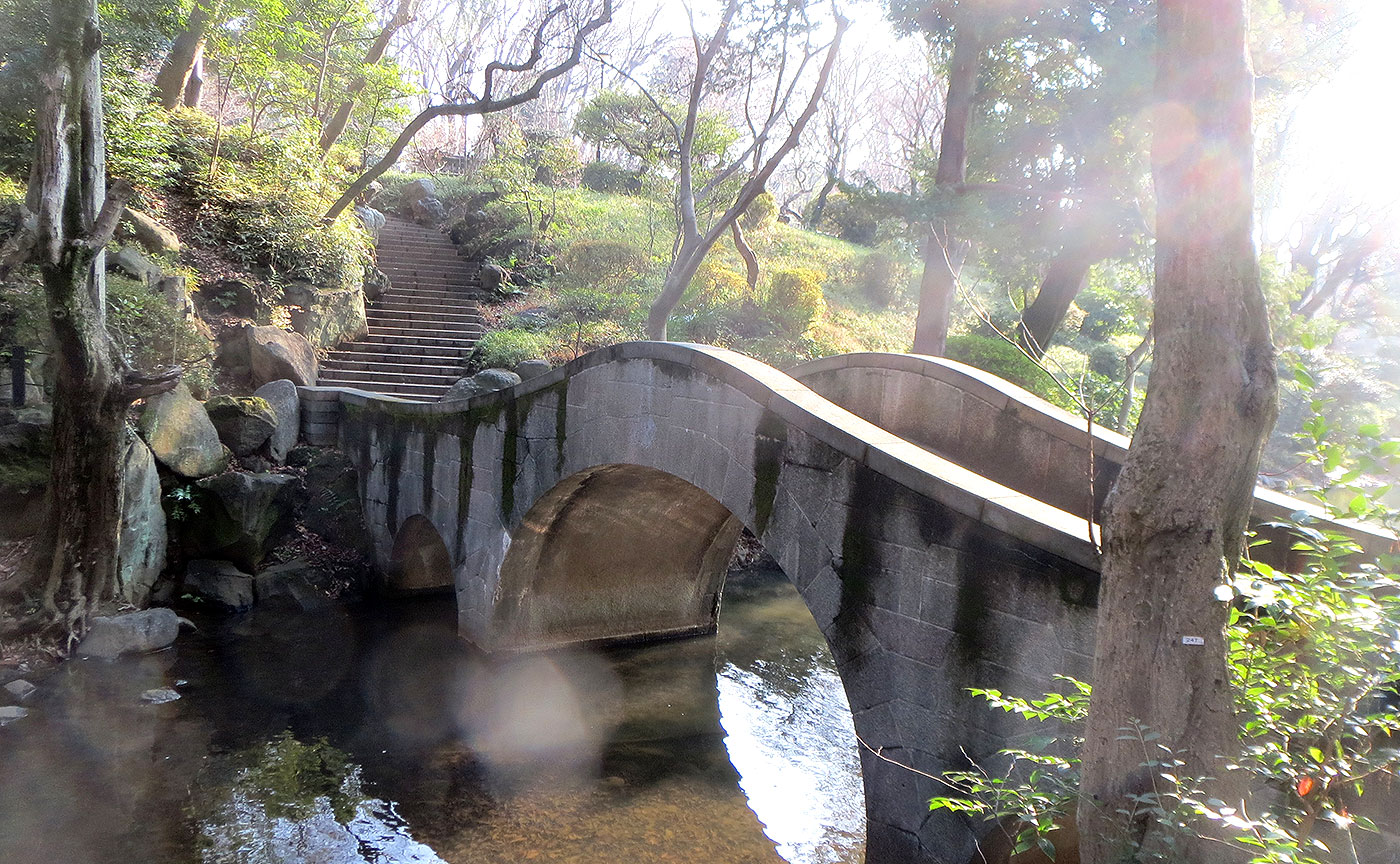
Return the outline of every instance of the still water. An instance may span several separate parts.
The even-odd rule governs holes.
[[[865,833],[863,796],[850,714],[829,654],[806,608],[780,572],[754,568],[730,574],[718,636],[608,651],[487,662],[457,641],[450,597],[332,608],[312,615],[260,611],[236,620],[204,619],[169,652],[114,664],[70,662],[46,681],[27,718],[0,731],[0,862],[48,864],[99,862],[259,862],[514,864],[521,862],[702,862],[823,864],[861,861]],[[142,702],[143,691],[174,686],[182,698],[165,704]]]

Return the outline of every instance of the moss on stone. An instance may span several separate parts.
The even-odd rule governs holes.
[[[761,538],[772,516],[786,443],[787,429],[785,421],[771,411],[765,410],[755,432],[753,458],[754,473],[753,504],[755,513],[753,530],[755,535]]]

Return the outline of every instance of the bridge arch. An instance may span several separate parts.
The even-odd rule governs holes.
[[[690,610],[705,609],[709,576],[730,519],[749,526],[794,583],[831,648],[862,742],[870,862],[948,861],[967,857],[974,835],[959,819],[926,810],[936,790],[930,781],[873,753],[932,774],[996,752],[1017,730],[1015,721],[993,715],[965,694],[970,685],[1039,693],[1061,671],[1087,678],[1091,667],[1096,560],[1084,521],[951,463],[844,410],[768,365],[718,349],[670,343],[631,343],[596,352],[509,391],[455,403],[415,404],[339,390],[339,442],[360,468],[366,514],[381,561],[393,550],[385,527],[418,513],[437,527],[452,557],[462,635],[490,650],[529,648],[541,633],[548,643],[630,637],[629,628],[553,617],[563,595],[529,576],[528,567],[543,562],[561,586],[588,558],[565,554],[562,538],[579,526],[606,523],[626,501],[658,500],[660,483],[697,508],[696,526],[671,532],[695,582]],[[644,520],[613,520],[616,537],[646,538]],[[569,528],[577,511],[595,514]]]
[[[453,570],[451,557],[442,536],[432,522],[419,513],[408,517],[395,533],[389,566],[385,570],[386,588],[392,592],[412,593],[453,587]]]

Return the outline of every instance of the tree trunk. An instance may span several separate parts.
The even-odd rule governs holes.
[[[1158,71],[1153,164],[1158,206],[1154,332],[1157,346],[1145,406],[1119,479],[1106,505],[1094,688],[1086,737],[1079,816],[1083,860],[1090,864],[1114,864],[1133,843],[1158,848],[1166,829],[1149,816],[1130,824],[1115,811],[1131,805],[1124,796],[1149,792],[1162,782],[1142,766],[1145,748],[1138,740],[1118,740],[1135,721],[1161,737],[1146,745],[1146,753],[1164,745],[1186,762],[1173,772],[1184,778],[1213,777],[1209,795],[1238,805],[1244,790],[1225,765],[1239,747],[1223,634],[1229,608],[1211,593],[1239,561],[1261,446],[1277,414],[1275,362],[1252,237],[1252,76],[1246,52],[1247,0],[1162,0],[1158,5]],[[1197,863],[1233,860],[1237,855],[1222,843],[1188,839],[1179,859]]]
[[[829,195],[838,183],[838,177],[833,173],[829,173],[825,183],[819,192],[813,207],[809,223],[814,229],[819,227]]]
[[[205,82],[204,73],[204,47],[201,46],[195,57],[185,88],[183,96],[183,103],[185,107],[198,108],[201,102],[203,86]]]
[[[116,564],[122,504],[121,451],[125,413],[134,398],[168,388],[173,379],[152,390],[131,389],[106,330],[103,248],[110,239],[131,190],[123,183],[107,198],[101,93],[100,36],[96,0],[53,0],[49,41],[36,114],[36,154],[30,178],[29,204],[35,213],[35,251],[45,291],[46,306],[55,339],[58,373],[55,390],[49,522],[35,559],[47,562],[38,621],[75,637],[84,631],[89,614],[117,595]]]
[[[1051,261],[1035,299],[1024,310],[1020,324],[1019,338],[1027,352],[1037,358],[1042,357],[1074,301],[1086,283],[1090,268],[1101,258],[1091,251],[1081,248],[1066,248]]]
[[[368,84],[363,76],[358,76],[347,87],[347,98],[342,101],[324,127],[319,140],[319,146],[323,153],[328,152],[347,127],[357,97]],[[363,61],[363,65],[370,66],[379,63],[385,54],[394,34],[411,20],[411,8],[414,0],[399,0],[393,16],[372,42]]]
[[[157,75],[155,85],[156,93],[161,105],[171,111],[182,103],[191,74],[202,54],[208,31],[218,12],[218,3],[214,0],[199,0],[192,10],[185,29],[177,36],[167,57]]]
[[[954,49],[949,72],[938,164],[935,176],[935,193],[945,211],[931,228],[925,254],[914,340],[911,351],[940,357],[945,352],[947,333],[961,265],[966,250],[952,224],[952,202],[966,179],[968,133],[984,41],[970,20],[974,13],[963,15],[956,28]]]
[[[760,265],[756,254],[748,243],[739,223],[736,221],[731,225],[733,241],[738,252],[746,267],[746,282],[748,289],[751,293],[756,291],[760,272]]]

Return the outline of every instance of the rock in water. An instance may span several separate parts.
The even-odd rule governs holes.
[[[211,560],[194,560],[188,564],[184,580],[184,591],[227,611],[242,611],[252,607],[254,603],[253,577],[246,573],[230,562]]]
[[[255,571],[265,557],[293,528],[297,480],[294,476],[265,473],[228,472],[199,482],[198,486],[207,494],[204,498],[206,505],[198,520],[191,524],[187,536],[192,552],[196,557],[225,559],[248,571]]]
[[[147,653],[163,649],[174,642],[179,633],[179,618],[173,610],[166,608],[154,608],[116,616],[92,618],[89,631],[78,647],[77,652],[80,656],[110,660],[124,654]]]
[[[223,471],[227,464],[227,458],[217,432],[202,404],[192,396],[184,383],[179,383],[172,391],[149,398],[138,423],[139,431],[159,461],[174,472],[188,478],[206,477]]]
[[[275,417],[275,426],[269,441],[269,449],[273,460],[279,463],[285,462],[287,455],[296,444],[300,433],[300,401],[295,384],[287,378],[265,384],[256,390],[254,396],[266,400]]]
[[[248,456],[256,451],[269,440],[277,425],[277,417],[269,403],[261,397],[240,397],[221,395],[212,398],[204,405],[219,435],[220,440],[237,456]]]
[[[5,706],[0,708],[0,727],[24,718],[29,714],[28,709],[16,706]]]
[[[144,606],[148,600],[151,589],[165,566],[168,536],[159,477],[153,453],[140,438],[133,438],[127,448],[123,461],[122,523],[118,549],[118,582],[122,596],[133,605]]]
[[[178,700],[182,697],[177,691],[171,688],[154,688],[146,690],[142,694],[142,700],[151,704],[164,704]]]
[[[12,697],[20,701],[24,701],[37,690],[36,686],[24,679],[17,679],[6,684],[3,689],[7,691]]]
[[[280,379],[288,379],[298,386],[314,385],[317,377],[318,362],[313,348],[306,338],[296,333],[290,333],[273,326],[251,326],[245,330],[252,376],[257,386]]]

